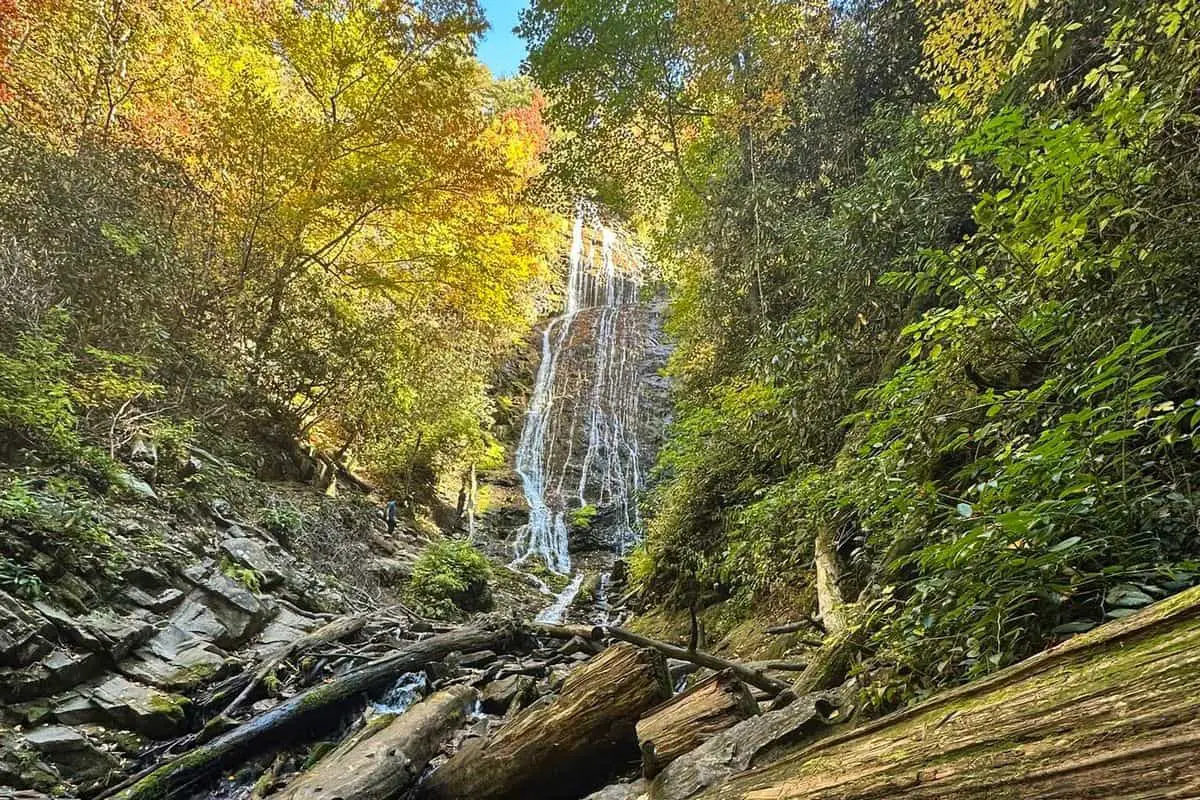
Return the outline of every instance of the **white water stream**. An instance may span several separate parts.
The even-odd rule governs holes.
[[[515,460],[529,510],[529,521],[518,534],[514,565],[533,557],[541,558],[550,569],[564,575],[572,570],[568,547],[568,513],[588,505],[611,515],[616,550],[623,553],[638,537],[637,493],[642,487],[638,433],[641,370],[645,345],[645,309],[639,304],[641,262],[632,249],[592,211],[583,208],[575,219],[570,250],[564,314],[549,320],[542,334],[541,356]],[[582,579],[579,575],[544,613],[561,619]]]

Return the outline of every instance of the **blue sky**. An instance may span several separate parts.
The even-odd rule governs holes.
[[[491,29],[487,33],[478,47],[478,57],[497,77],[514,75],[526,53],[524,42],[512,32],[518,21],[519,11],[526,6],[525,0],[481,0],[481,4],[491,25]]]

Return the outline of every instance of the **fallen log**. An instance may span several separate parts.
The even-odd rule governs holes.
[[[857,800],[939,798],[1020,798],[1024,800],[1195,797],[1200,791],[1200,672],[1200,588],[1194,588],[1121,620],[1109,623],[997,673],[861,727],[796,750],[772,764],[706,790],[700,797],[716,800],[818,800],[826,798]]]
[[[273,797],[279,800],[389,800],[415,784],[422,771],[452,732],[464,723],[477,696],[474,690],[465,686],[454,686],[417,703],[402,714],[383,715],[374,719],[362,730],[319,761],[315,766]]]
[[[496,618],[487,618],[480,624],[441,634],[407,645],[392,655],[374,661],[295,696],[266,712],[161,765],[115,795],[120,800],[147,800],[173,797],[221,767],[246,758],[249,751],[266,743],[278,744],[299,729],[310,737],[334,722],[328,712],[341,707],[348,699],[387,683],[404,673],[421,669],[457,650],[463,652],[504,648],[516,633],[515,624]]]
[[[499,798],[576,798],[603,784],[613,771],[637,758],[635,725],[641,714],[671,695],[664,660],[658,652],[617,643],[569,674],[558,697],[546,704],[529,706],[489,737],[468,743],[419,787],[418,796],[427,800],[495,800]]]
[[[851,629],[844,629],[828,636],[820,649],[811,655],[811,659],[792,686],[793,692],[798,696],[830,689],[841,684],[845,678],[855,649]]]
[[[790,689],[787,684],[765,675],[762,670],[754,669],[743,664],[739,664],[700,650],[691,650],[642,636],[622,628],[613,626],[604,628],[608,636],[642,647],[653,648],[671,658],[688,661],[716,671],[729,670],[744,682],[759,688],[773,696]]]
[[[600,626],[573,625],[533,622],[526,624],[526,628],[533,634],[542,637],[569,640],[576,637],[591,641],[600,641],[604,636],[604,628]]]
[[[637,724],[636,730],[643,759],[643,775],[651,779],[665,766],[680,756],[694,749],[717,733],[759,713],[758,705],[744,684],[728,669],[705,680],[647,712]]]
[[[807,662],[771,661],[756,661],[754,662],[749,662],[747,666],[754,669],[783,671],[802,672],[808,667]]]
[[[810,628],[824,632],[824,627],[816,617],[810,617],[805,619],[770,627],[766,629],[765,633],[772,635],[781,635],[791,633]]]
[[[246,684],[234,699],[221,713],[225,716],[230,716],[253,692],[260,683],[283,661],[293,656],[301,654],[319,645],[331,643],[353,635],[363,629],[369,617],[363,614],[340,617],[322,626],[316,630],[280,647],[263,658],[258,669],[246,679]]]
[[[754,766],[761,765],[777,754],[782,745],[806,741],[826,729],[838,703],[842,702],[837,693],[824,692],[800,697],[785,708],[750,718],[713,736],[694,750],[677,758],[654,779],[647,796],[653,800],[686,800],[706,788]],[[838,719],[844,719],[849,714],[838,713]]]

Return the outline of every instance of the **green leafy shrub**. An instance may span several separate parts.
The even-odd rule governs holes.
[[[111,523],[104,515],[103,506],[76,480],[61,476],[52,478],[27,479],[5,476],[0,482],[0,529],[13,536],[12,545],[20,538],[31,538],[39,542],[38,547],[53,558],[62,566],[98,577],[116,579],[127,560],[125,552],[106,530]],[[4,556],[10,541],[0,536],[0,556]]]
[[[262,575],[257,571],[242,565],[224,556],[219,565],[221,572],[226,576],[240,583],[254,593],[262,592]]]
[[[487,610],[493,606],[489,582],[492,576],[491,566],[485,556],[468,541],[461,539],[442,539],[429,545],[416,562],[406,593],[420,609],[432,615],[445,618],[458,616],[463,612]]]
[[[15,562],[4,556],[0,556],[0,588],[17,596],[29,600],[34,600],[39,598],[42,592],[42,582],[40,576],[19,563]]]
[[[568,513],[568,523],[571,528],[580,530],[588,528],[597,516],[598,512],[598,508],[593,504],[587,504],[575,509],[571,509]]]
[[[260,524],[271,533],[286,541],[290,541],[301,529],[304,523],[304,517],[302,512],[295,504],[288,502],[275,502],[260,511],[259,518]]]

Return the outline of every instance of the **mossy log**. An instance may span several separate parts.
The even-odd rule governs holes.
[[[840,684],[846,677],[855,648],[851,629],[843,629],[827,636],[822,645],[812,656],[792,686],[795,695],[800,696],[834,688]]]
[[[664,659],[654,650],[618,643],[573,671],[566,679],[561,692],[550,704],[529,706],[487,739],[470,742],[422,783],[417,795],[425,800],[496,800],[500,798],[538,798],[542,800],[579,797],[602,784],[614,771],[637,760],[635,724],[643,713],[671,695]]]
[[[696,795],[709,800],[855,800],[941,798],[1019,798],[1026,800],[1105,798],[1176,798],[1200,796],[1200,611],[1200,587],[1156,604],[1131,617],[1107,624],[988,677],[843,734],[832,736]]]
[[[639,744],[643,757],[643,771],[646,777],[653,777],[665,766],[680,756],[694,749],[717,733],[759,713],[758,706],[749,690],[731,671],[726,670],[710,677],[646,713],[636,726]]]
[[[422,771],[452,732],[463,724],[477,695],[473,689],[460,685],[438,692],[414,705],[402,714],[377,717],[360,732],[345,742],[278,794],[271,796],[282,800],[389,800],[416,783]]]
[[[283,645],[265,656],[256,663],[253,673],[245,672],[239,677],[239,683],[243,684],[242,689],[221,714],[231,716],[278,665],[287,659],[301,654],[315,647],[350,637],[362,630],[368,620],[368,614],[357,614],[340,617],[329,622],[312,632]]]
[[[488,617],[479,624],[432,636],[427,639],[407,645],[393,654],[377,660],[297,695],[266,712],[167,762],[115,795],[119,800],[147,800],[172,797],[190,788],[213,771],[229,764],[243,761],[257,749],[282,743],[299,729],[307,736],[315,736],[338,719],[330,712],[341,708],[345,702],[367,691],[380,687],[404,673],[418,670],[456,651],[465,653],[488,649],[503,650],[515,635],[516,627],[512,622]]]

